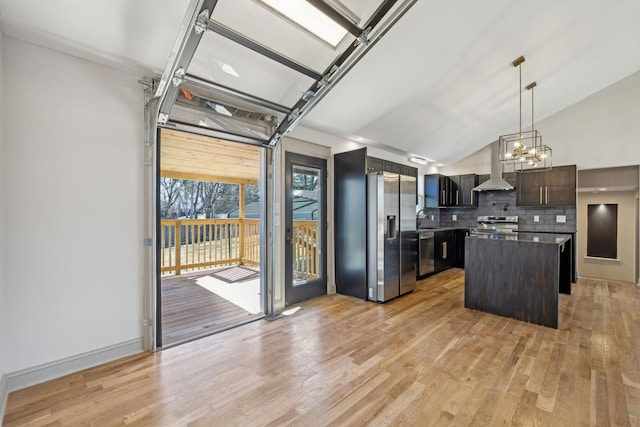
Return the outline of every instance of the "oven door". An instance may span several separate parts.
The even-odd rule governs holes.
[[[418,275],[423,276],[435,272],[434,253],[434,232],[419,232],[419,248],[418,252],[419,256],[419,262]]]

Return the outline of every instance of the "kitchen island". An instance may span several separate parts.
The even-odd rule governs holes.
[[[494,314],[554,328],[558,328],[558,293],[571,294],[571,285],[572,257],[569,248],[571,235],[543,233],[515,233],[509,236],[488,234],[467,237],[465,244],[465,307]]]

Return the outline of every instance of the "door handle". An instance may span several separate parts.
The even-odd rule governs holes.
[[[540,186],[539,189],[539,204],[543,204],[542,193],[542,186]]]
[[[545,204],[548,204],[548,186],[545,186]]]
[[[459,205],[459,192],[460,191],[456,190],[456,205]]]
[[[393,240],[397,239],[396,215],[388,215],[387,218],[387,240]]]
[[[471,199],[471,203],[473,206],[474,202],[474,192],[472,189],[470,192]]]
[[[447,242],[442,242],[443,258],[443,259],[447,259]]]

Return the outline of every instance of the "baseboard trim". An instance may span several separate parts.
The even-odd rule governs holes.
[[[7,376],[5,373],[0,379],[0,425],[4,417],[8,395]]]
[[[6,374],[3,378],[3,381],[6,376],[5,387],[7,393],[34,385],[53,379],[118,359],[140,353],[144,351],[143,337],[136,339],[132,340],[73,356],[37,366]]]

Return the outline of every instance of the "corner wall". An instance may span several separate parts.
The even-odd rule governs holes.
[[[6,227],[5,220],[5,166],[4,135],[5,131],[4,122],[4,40],[1,23],[0,26],[0,424],[4,415],[7,393],[5,372],[5,359],[6,345],[5,322],[6,315],[5,292],[6,281],[5,278],[5,231]]]
[[[143,91],[135,76],[5,36],[4,43],[4,77],[6,82],[3,99],[5,109],[4,160],[6,241],[5,266],[5,371],[9,378],[9,389],[16,389],[95,364],[142,350],[143,238]]]

